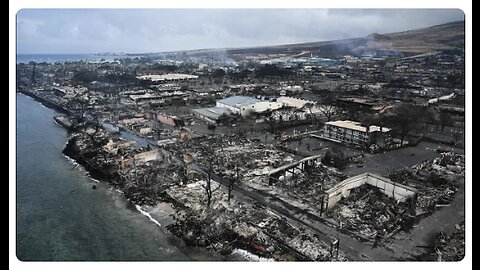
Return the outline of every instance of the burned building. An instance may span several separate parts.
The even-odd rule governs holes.
[[[358,122],[345,120],[343,121],[334,121],[326,122],[323,129],[323,138],[326,139],[362,148],[372,146],[370,145],[375,144],[381,146],[388,144],[390,140],[390,136],[389,134],[391,129],[383,127],[372,125],[368,127],[364,127]]]

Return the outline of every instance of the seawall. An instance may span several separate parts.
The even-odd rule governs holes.
[[[49,108],[51,108],[59,112],[64,113],[68,115],[72,115],[73,113],[67,109],[53,102],[35,94],[29,91],[28,91],[17,89],[17,93],[18,92],[31,97],[43,104],[45,106]]]

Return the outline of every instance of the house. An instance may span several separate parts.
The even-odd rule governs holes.
[[[334,121],[326,122],[323,129],[323,138],[334,141],[340,142],[348,145],[352,145],[356,147],[370,147],[370,145],[375,144],[379,146],[382,146],[389,143],[390,137],[389,135],[390,129],[388,128],[371,125],[372,126],[366,127],[362,126],[361,123],[352,121],[344,120],[346,121]]]

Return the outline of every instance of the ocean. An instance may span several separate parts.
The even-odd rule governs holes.
[[[116,59],[126,58],[133,57],[124,55],[120,56],[106,55],[84,54],[16,54],[16,63],[28,63],[32,61],[40,63],[40,62],[53,63],[57,62],[74,61],[99,61],[101,60],[112,61]]]
[[[16,256],[23,261],[217,261],[258,260],[254,255],[238,250],[231,255],[226,256],[216,255],[203,248],[188,247],[180,240],[167,231],[160,220],[155,223],[129,203],[122,194],[105,183],[98,183],[88,176],[87,172],[63,155],[62,150],[67,141],[67,132],[61,127],[54,123],[53,118],[56,112],[42,105],[31,98],[17,93],[16,98],[16,231]],[[98,187],[92,190],[94,184]]]

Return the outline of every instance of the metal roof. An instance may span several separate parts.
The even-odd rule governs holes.
[[[344,121],[333,121],[327,122],[324,124],[328,125],[345,128],[355,130],[366,133],[367,132],[367,128],[363,126],[361,126],[361,124],[362,123],[353,121],[346,120]],[[371,125],[369,129],[369,132],[375,132],[379,131],[384,132],[388,132],[391,130],[388,128],[384,127],[380,128],[379,126]]]
[[[207,108],[193,109],[192,111],[205,116],[213,120],[218,120],[219,117],[224,113],[228,115],[230,114],[230,111],[228,109],[220,107],[210,107],[212,108]]]
[[[220,100],[216,101],[218,102],[227,105],[235,107],[241,107],[250,105],[255,103],[259,101],[258,99],[252,97],[242,96],[233,96]]]

